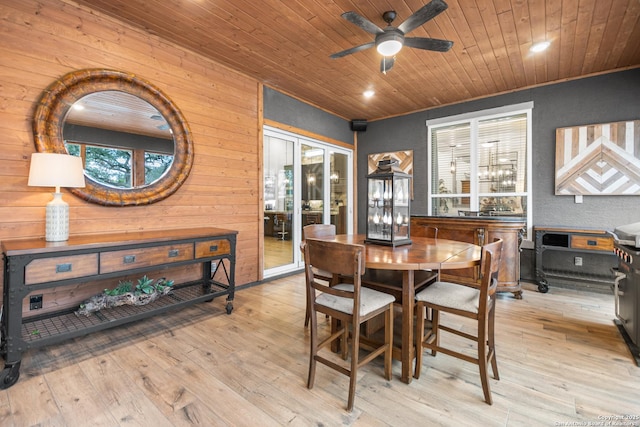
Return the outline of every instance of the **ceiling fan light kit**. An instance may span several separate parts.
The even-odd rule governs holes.
[[[340,16],[371,34],[375,35],[374,41],[350,48],[330,55],[332,59],[340,58],[375,46],[377,51],[383,56],[380,66],[380,71],[386,74],[393,66],[395,62],[395,55],[405,46],[412,48],[442,52],[450,50],[453,45],[453,41],[419,37],[404,37],[410,32],[432,19],[447,9],[448,5],[442,0],[432,0],[413,14],[397,27],[391,25],[396,17],[396,11],[388,11],[383,14],[383,19],[388,25],[383,29],[354,11],[345,12]]]
[[[376,48],[379,53],[384,56],[393,56],[399,52],[403,46],[404,42],[404,37],[398,30],[391,32],[387,32],[379,34],[376,38]]]

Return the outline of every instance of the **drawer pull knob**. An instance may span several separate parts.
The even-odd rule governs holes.
[[[208,249],[212,252],[214,252],[218,250],[218,245],[210,245],[210,249]]]
[[[60,264],[56,265],[56,273],[63,273],[72,271],[72,264],[70,263],[66,263],[64,264]]]
[[[136,260],[136,256],[134,255],[128,255],[123,257],[123,263],[126,264],[134,263]]]
[[[169,258],[171,258],[179,256],[179,250],[177,249],[171,249],[173,250],[169,250],[168,255]]]

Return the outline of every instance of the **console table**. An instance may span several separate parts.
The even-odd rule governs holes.
[[[22,355],[27,350],[60,342],[64,340],[143,319],[164,312],[226,295],[226,314],[232,313],[235,285],[236,231],[213,228],[197,228],[79,236],[70,237],[67,242],[47,242],[41,239],[7,240],[0,243],[4,260],[3,304],[0,327],[1,337],[0,352],[6,364],[0,375],[0,389],[6,389],[17,382]],[[25,318],[22,306],[36,308],[42,307],[42,295],[39,302],[30,298],[39,291],[112,278],[115,286],[119,277],[187,265],[198,265],[203,270],[199,279],[174,285],[171,292],[147,305],[139,306],[126,305],[100,310],[88,316],[76,315],[73,308]],[[215,279],[224,276],[226,283]],[[23,301],[30,295],[29,301]]]

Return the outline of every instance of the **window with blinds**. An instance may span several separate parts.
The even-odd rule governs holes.
[[[530,224],[530,153],[530,131],[531,109],[496,114],[479,114],[475,117],[462,120],[458,118],[438,119],[438,124],[429,124],[428,139],[430,157],[429,172],[430,182],[428,186],[429,196],[429,212],[433,215],[445,216],[484,215],[516,216],[527,218]]]

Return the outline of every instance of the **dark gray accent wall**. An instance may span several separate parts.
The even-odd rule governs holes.
[[[640,221],[640,196],[584,196],[582,204],[575,204],[573,196],[555,196],[555,128],[640,119],[640,68],[529,89],[368,123],[367,131],[358,134],[358,223],[360,232],[365,232],[367,159],[369,154],[410,149],[414,150],[414,197],[411,214],[427,215],[427,135],[426,120],[530,101],[534,102],[532,117],[533,213],[533,225],[560,225],[612,229],[617,226]]]
[[[264,118],[311,132],[349,144],[353,145],[353,131],[350,131],[349,120],[346,120],[306,103],[302,102],[268,87],[264,86],[263,97],[264,95]]]

